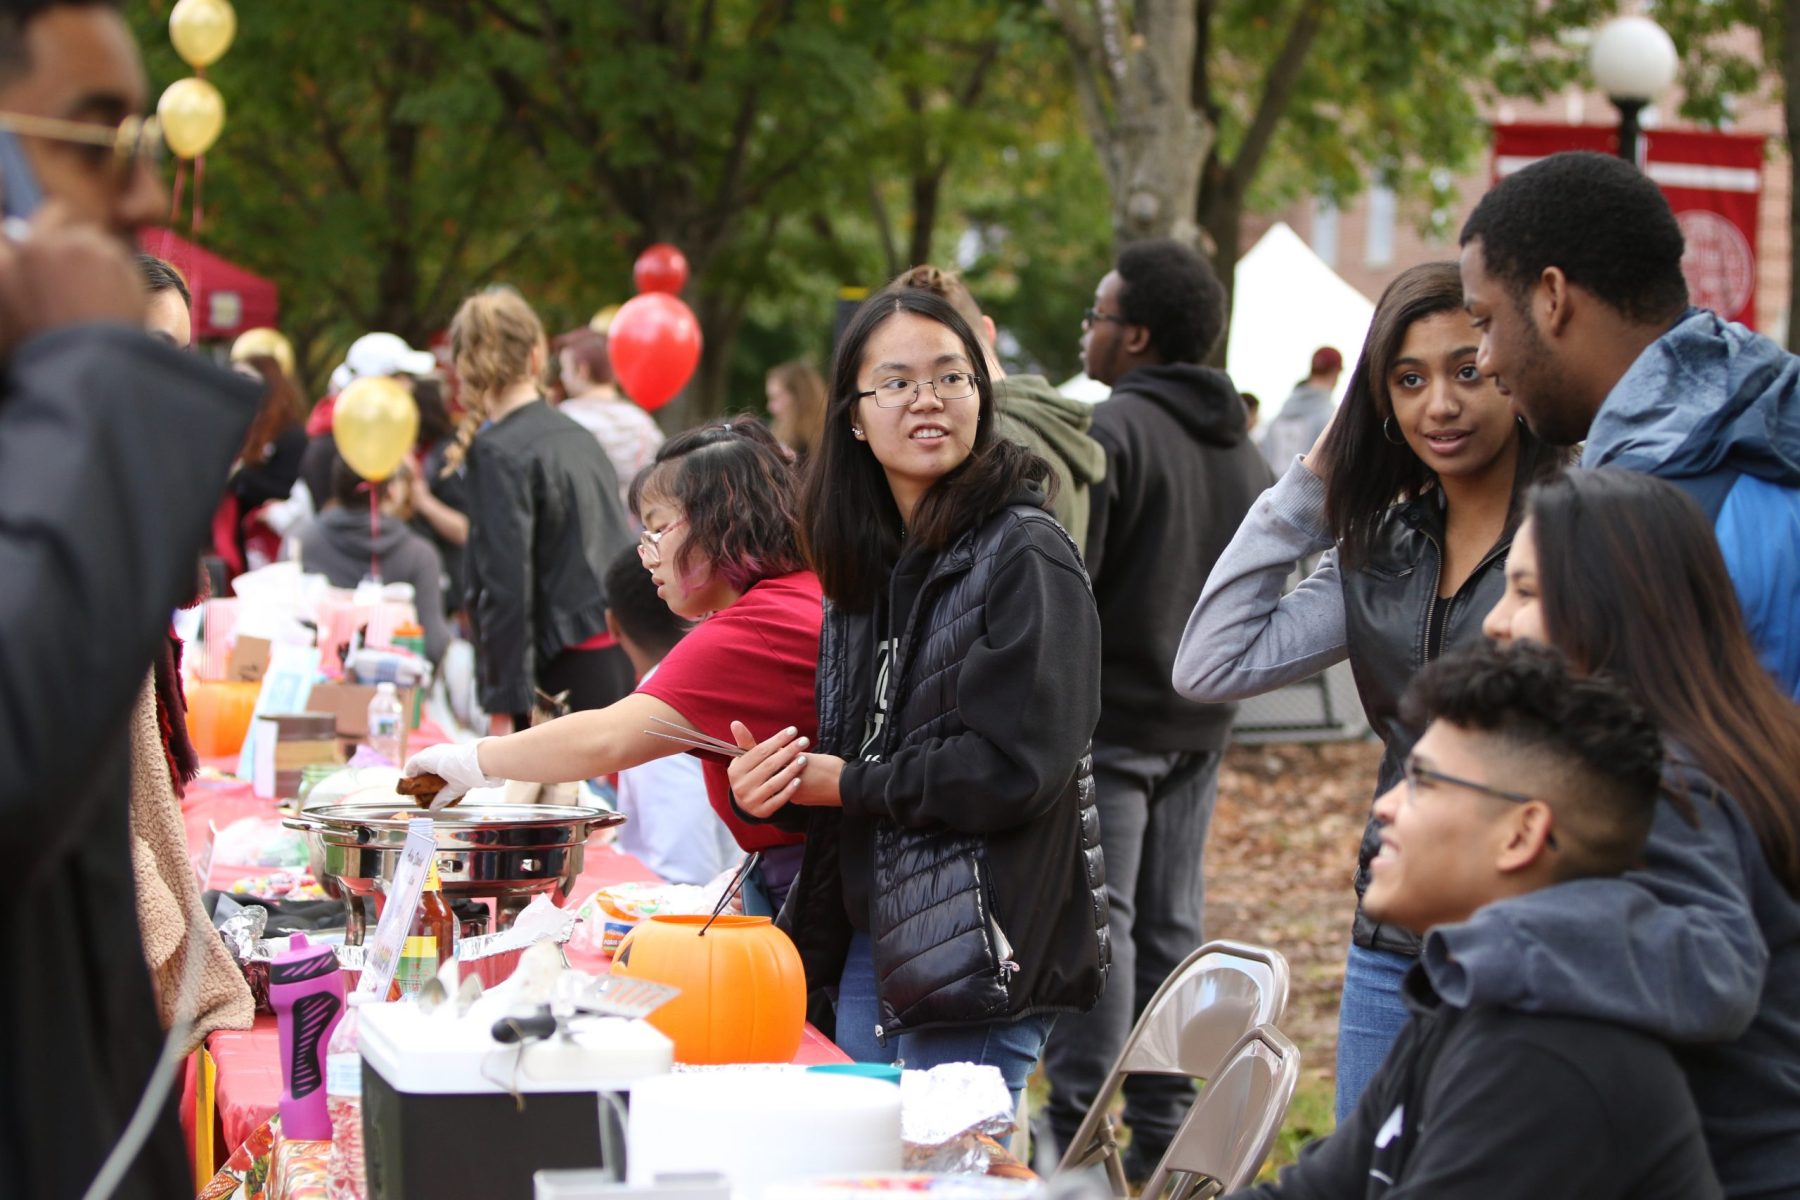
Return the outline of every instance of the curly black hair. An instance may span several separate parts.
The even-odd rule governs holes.
[[[1121,317],[1148,330],[1152,349],[1163,363],[1200,363],[1211,353],[1223,333],[1226,314],[1226,292],[1209,262],[1191,247],[1168,238],[1132,242],[1119,252],[1115,266],[1122,282],[1118,297]]]
[[[1485,267],[1519,302],[1549,266],[1559,267],[1570,283],[1583,287],[1629,319],[1648,324],[1670,321],[1688,305],[1688,291],[1680,266],[1685,241],[1669,205],[1655,184],[1633,165],[1614,156],[1591,152],[1565,152],[1546,157],[1503,179],[1481,199],[1460,232],[1462,246],[1479,237]]]
[[[1506,746],[1505,776],[1496,770],[1493,777],[1524,780],[1527,787],[1555,780],[1541,798],[1553,808],[1558,829],[1564,831],[1561,866],[1564,876],[1617,874],[1635,864],[1648,835],[1658,799],[1664,762],[1664,743],[1650,716],[1629,691],[1605,674],[1578,675],[1559,651],[1534,642],[1502,646],[1486,643],[1444,655],[1415,676],[1402,701],[1402,717],[1418,729],[1437,719],[1466,731],[1491,735]]]

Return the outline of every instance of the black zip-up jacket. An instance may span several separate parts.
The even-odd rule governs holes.
[[[480,702],[489,713],[529,712],[538,670],[566,648],[582,643],[605,629],[606,598],[602,580],[608,564],[632,542],[619,498],[614,468],[590,432],[539,400],[517,409],[476,435],[467,459],[470,530],[466,562],[469,610],[479,647]]]
[[[804,860],[780,918],[801,951],[811,989],[837,984],[851,930],[845,897],[866,902],[882,1014],[878,1037],[935,1025],[974,1023],[1093,1006],[1108,967],[1107,904],[1088,745],[1099,708],[1099,622],[1076,548],[1036,498],[999,512],[940,552],[919,549],[903,554],[890,588],[894,650],[888,675],[888,720],[871,759],[857,760],[875,691],[877,618],[827,604],[820,636],[818,749],[848,758],[839,783],[843,809],[810,810]]]
[[[1223,749],[1236,705],[1194,703],[1174,691],[1170,677],[1186,620],[1213,567],[1257,497],[1274,479],[1248,433],[1246,407],[1225,373],[1193,364],[1171,364],[1131,370],[1116,381],[1110,398],[1096,407],[1090,435],[1107,450],[1106,477],[1093,486],[1086,553],[1103,630],[1102,714],[1095,735],[1103,741],[1149,751],[1214,751]]]
[[[1375,793],[1378,797],[1400,781],[1404,762],[1422,731],[1407,726],[1399,716],[1399,702],[1409,682],[1430,658],[1432,609],[1441,583],[1445,521],[1441,494],[1434,491],[1391,507],[1373,536],[1367,560],[1354,569],[1341,569],[1348,656],[1365,715],[1385,744]],[[1480,639],[1482,622],[1504,592],[1504,563],[1513,538],[1510,528],[1460,587],[1449,606],[1440,646],[1446,651]],[[1408,955],[1417,955],[1420,940],[1409,931],[1374,921],[1361,910],[1360,900],[1369,882],[1369,863],[1379,848],[1379,826],[1371,811],[1360,846],[1355,883],[1358,904],[1353,931],[1355,944]]]
[[[1417,1200],[1466,1197],[1486,1200],[1708,1200],[1721,1196],[1692,1099],[1669,1047],[1643,1034],[1602,1022],[1529,1014],[1493,1007],[1458,1009],[1441,1002],[1417,966],[1403,985],[1412,1016],[1347,1122],[1326,1138],[1309,1145],[1276,1182],[1232,1194],[1241,1200]]]

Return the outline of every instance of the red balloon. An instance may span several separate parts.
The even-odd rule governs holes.
[[[698,363],[703,345],[700,324],[690,308],[676,296],[661,292],[645,292],[621,305],[607,332],[607,349],[615,377],[628,396],[646,410],[659,408],[677,394],[690,379]]]
[[[688,263],[681,251],[671,244],[656,243],[646,248],[635,261],[633,270],[636,287],[640,294],[658,293],[679,294],[685,286],[689,273]]]

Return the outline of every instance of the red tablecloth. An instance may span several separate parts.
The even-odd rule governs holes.
[[[221,1153],[229,1154],[275,1113],[281,1088],[276,1019],[260,1015],[251,1031],[220,1031],[209,1038],[208,1047],[217,1064],[216,1101],[222,1132]],[[233,779],[191,784],[183,807],[191,845],[206,845],[208,821],[220,828],[243,816],[275,816],[274,803],[252,796],[249,785]],[[658,882],[657,875],[639,861],[602,842],[602,832],[588,844],[583,871],[565,903],[578,903],[598,887],[626,881]],[[808,1025],[794,1062],[812,1064],[851,1061],[832,1042]],[[245,874],[266,869],[214,863],[207,885],[218,888]],[[606,957],[569,951],[571,964],[590,973],[605,971]]]

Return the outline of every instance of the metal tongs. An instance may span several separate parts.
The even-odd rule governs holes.
[[[652,724],[663,726],[663,730],[647,729],[641,731],[647,735],[679,743],[688,749],[703,755],[714,755],[730,761],[745,753],[744,748],[659,717],[650,717]]]
[[[646,1016],[679,994],[681,989],[671,985],[633,977],[608,975],[584,987],[571,1004],[541,1005],[534,1013],[505,1017],[495,1022],[490,1031],[495,1041],[510,1044],[547,1039],[559,1032],[569,1035],[571,1023],[582,1018],[599,1017],[640,1018]]]

